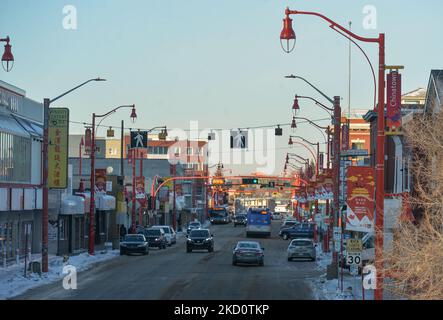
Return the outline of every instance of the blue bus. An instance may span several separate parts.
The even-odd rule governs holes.
[[[249,208],[247,215],[246,234],[247,237],[254,236],[262,236],[269,237],[271,234],[271,211],[267,208]]]
[[[230,217],[228,211],[226,207],[217,207],[209,209],[209,216],[211,224],[216,224],[220,223],[222,224],[226,224],[230,223]]]

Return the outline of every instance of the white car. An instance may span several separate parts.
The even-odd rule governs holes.
[[[276,212],[272,213],[272,219],[275,220],[281,220],[282,218],[281,214],[279,212]]]
[[[168,246],[171,246],[172,244],[176,244],[176,233],[174,229],[170,226],[164,225],[157,225],[152,227],[153,228],[160,228],[164,230],[166,241]]]

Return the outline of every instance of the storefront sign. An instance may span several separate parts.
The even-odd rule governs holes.
[[[63,189],[67,188],[68,180],[68,147],[69,125],[69,109],[65,108],[49,108],[49,135],[48,158],[48,187],[51,189]]]

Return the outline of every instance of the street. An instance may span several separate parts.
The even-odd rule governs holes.
[[[265,249],[265,267],[243,265],[232,267],[232,250],[237,241],[245,238],[244,227],[238,226],[234,228],[233,224],[210,226],[211,231],[214,235],[215,250],[212,254],[202,250],[186,253],[184,236],[177,240],[177,244],[164,250],[151,249],[148,256],[120,256],[110,261],[99,264],[90,269],[77,275],[78,286],[76,290],[65,290],[62,285],[62,281],[30,290],[22,295],[15,297],[15,299],[86,299],[90,300],[111,299],[119,300],[132,299],[179,299],[204,300],[227,299],[231,300],[300,299],[314,299],[309,282],[320,275],[315,262],[301,261],[287,262],[286,249],[290,242],[279,239],[277,235],[281,221],[272,221],[272,237],[268,239],[258,239]]]

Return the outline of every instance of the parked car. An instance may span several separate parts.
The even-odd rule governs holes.
[[[283,221],[281,226],[280,229],[282,229],[295,226],[299,224],[300,223],[296,220],[291,219],[287,219]]]
[[[167,243],[168,246],[172,246],[171,245],[176,243],[176,233],[174,229],[170,226],[166,225],[157,225],[152,227],[153,228],[162,228],[165,233],[165,235]]]
[[[271,215],[271,219],[274,220],[281,220],[282,218],[281,214],[278,212],[273,212]]]
[[[187,227],[187,234],[189,234],[193,229],[197,229],[201,228],[201,223],[197,221],[192,221],[194,222],[190,222]]]
[[[245,214],[236,214],[234,217],[234,227],[238,226],[236,225],[241,225],[246,226],[247,219],[247,215]]]
[[[214,244],[213,235],[211,234],[209,229],[193,229],[187,237],[187,241],[186,245],[187,253],[192,252],[192,250],[208,250],[208,252],[213,252],[214,250]]]
[[[299,238],[311,238],[311,240],[314,236],[314,231],[315,225],[311,223],[300,223],[302,224],[297,224],[291,227],[282,229],[279,233],[279,236],[283,238],[285,240]]]
[[[125,255],[131,253],[141,253],[144,255],[149,254],[149,244],[147,240],[144,235],[140,234],[126,234],[123,239],[124,240],[120,242],[120,255]]]
[[[296,239],[292,240],[288,247],[287,252],[287,258],[289,262],[293,259],[300,258],[308,258],[315,262],[316,258],[316,246],[313,241],[314,240],[308,239],[303,238],[301,239]]]
[[[261,266],[265,265],[264,264],[264,248],[262,248],[259,242],[253,241],[239,241],[233,251],[232,262],[234,266],[240,263],[257,264]]]
[[[145,230],[145,237],[147,238],[150,247],[156,247],[159,249],[166,249],[167,244],[166,241],[165,233],[162,228],[149,228]]]

